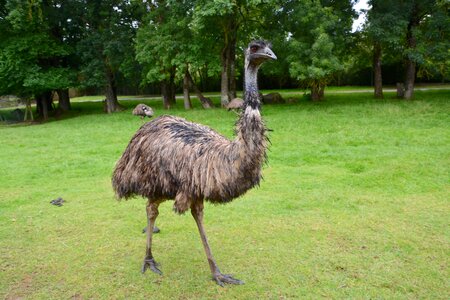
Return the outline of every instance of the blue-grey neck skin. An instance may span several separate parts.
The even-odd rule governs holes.
[[[255,162],[261,162],[265,160],[265,150],[267,147],[267,138],[265,134],[266,129],[260,114],[260,96],[257,83],[257,75],[260,64],[259,63],[249,62],[246,57],[245,65],[244,98],[243,110],[236,125],[237,140],[240,146],[244,149],[241,153],[246,153],[244,160],[246,164],[252,164]]]
[[[245,69],[244,92],[244,110],[249,106],[254,109],[260,109],[260,98],[257,81],[257,76],[259,65],[255,65],[251,63],[246,59],[245,64]]]

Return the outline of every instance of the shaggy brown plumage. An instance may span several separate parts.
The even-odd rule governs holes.
[[[148,216],[147,243],[147,250],[142,272],[148,268],[157,273],[161,274],[151,252],[152,230],[158,211],[158,204],[168,199],[175,199],[174,210],[178,213],[183,213],[190,209],[199,229],[213,277],[219,285],[225,283],[242,284],[242,282],[220,272],[212,256],[203,227],[203,200],[215,203],[226,203],[243,194],[260,182],[262,165],[266,158],[267,139],[266,130],[260,112],[260,99],[257,86],[257,71],[262,62],[268,59],[277,59],[266,42],[256,41],[251,43],[246,51],[245,90],[243,110],[236,124],[236,136],[234,140],[230,140],[206,126],[190,122],[178,117],[165,115],[143,125],[133,137],[115,168],[112,181],[116,195],[120,198],[127,198],[138,195],[148,198],[147,212]]]
[[[241,109],[243,106],[244,101],[240,98],[235,98],[229,102],[226,106],[226,107],[228,110],[229,111],[234,109],[237,110]]]
[[[147,117],[151,118],[154,114],[153,109],[150,107],[144,104],[139,104],[133,109],[132,114],[138,116],[140,116],[142,120],[143,119],[146,117]]]
[[[243,114],[238,123],[237,139],[231,141],[209,128],[177,117],[165,115],[147,123],[139,129],[131,141],[117,165],[113,180],[116,193],[119,198],[127,198],[136,194],[154,200],[175,199],[174,209],[179,213],[183,213],[190,208],[190,204],[184,201],[205,200],[217,203],[227,202],[241,195],[250,188],[259,183],[261,167],[265,157],[266,141],[264,126],[259,116],[248,116]],[[244,139],[248,132],[252,130],[252,138]],[[179,193],[186,197],[176,198]]]

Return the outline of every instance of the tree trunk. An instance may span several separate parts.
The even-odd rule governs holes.
[[[36,103],[38,116],[44,120],[44,121],[48,120],[49,115],[49,111],[53,111],[52,100],[51,93],[52,92],[48,91],[36,96]]]
[[[161,82],[161,92],[163,100],[163,103],[164,109],[170,109],[171,107],[171,105],[169,100],[168,87],[167,81],[166,80]]]
[[[311,97],[312,101],[317,102],[315,101],[320,101],[319,88],[316,86],[312,86],[311,89]]]
[[[397,97],[403,99],[404,97],[405,90],[404,88],[404,84],[402,83],[396,83]]]
[[[62,111],[66,112],[70,110],[71,110],[71,106],[69,94],[69,90],[67,89],[59,89],[58,91],[57,89],[59,107]]]
[[[192,105],[189,92],[189,74],[188,70],[186,70],[183,80],[183,89],[184,103],[184,107],[186,110],[191,109],[192,109]]]
[[[115,79],[113,72],[108,68],[107,68],[106,72],[106,76],[105,97],[106,95],[105,104],[105,110],[108,114],[111,113],[123,110],[123,107],[118,103],[117,96],[117,91]]]
[[[416,67],[416,63],[410,60],[407,61],[407,62],[405,78],[405,86],[404,99],[409,100],[413,98],[414,91],[415,73]]]
[[[171,106],[173,107],[176,103],[176,90],[175,81],[176,69],[177,68],[173,67],[170,72],[169,87],[169,101]]]
[[[405,82],[405,88],[404,99],[409,100],[413,98],[414,88],[416,69],[416,63],[411,56],[408,55],[406,59]],[[414,34],[414,28],[418,26],[420,22],[419,11],[418,11],[417,2],[414,6],[410,20],[408,24],[407,31],[406,40],[408,52],[414,52],[416,48],[417,43]]]
[[[47,100],[48,99],[44,97],[42,100],[42,116],[44,121],[48,120],[48,116],[49,104]]]
[[[324,97],[324,92],[325,86],[320,84],[315,83],[311,85],[311,98],[313,102],[321,101]]]
[[[376,98],[380,98],[380,99],[384,98],[383,94],[382,79],[382,71],[381,67],[382,55],[382,49],[380,43],[375,43],[374,46],[373,60],[374,80],[374,97]]]
[[[171,70],[170,72],[170,76],[169,78],[162,81],[161,82],[161,92],[163,100],[163,103],[164,109],[169,109],[175,105],[176,104],[175,85],[174,81],[175,79],[175,70]]]
[[[186,74],[190,85],[193,88],[194,92],[201,103],[203,108],[208,109],[213,107],[213,105],[212,101],[208,98],[204,97],[203,95],[197,86],[194,82],[191,75],[189,71],[188,70]]]
[[[31,100],[29,99],[26,100],[26,105],[25,112],[24,121],[27,121],[28,119],[28,115],[30,115],[30,120],[33,121],[34,121],[33,112],[31,106]]]
[[[320,85],[319,88],[319,100],[323,100],[324,96],[325,85]]]
[[[229,73],[229,99],[233,99],[237,97],[236,88],[236,38],[233,34],[232,40],[231,38],[230,45],[228,51]]]
[[[198,72],[199,76],[200,84],[199,84],[202,90],[207,90],[206,83],[208,76],[207,77],[208,71],[208,67],[206,64],[204,68],[203,68]],[[192,86],[198,87],[192,80],[192,78],[191,77],[191,82]],[[195,92],[195,88],[194,88],[194,92]]]
[[[221,71],[221,106],[224,107],[228,104],[230,100],[229,97],[229,71],[228,64],[229,66],[228,57],[228,45],[225,45],[221,55],[222,70]]]

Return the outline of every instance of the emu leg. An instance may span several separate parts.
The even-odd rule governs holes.
[[[160,230],[156,225],[156,223],[153,227],[153,233],[159,233],[160,231]],[[142,233],[146,233],[147,231],[147,226],[143,228]]]
[[[152,238],[155,221],[159,213],[158,209],[159,203],[151,203],[149,199],[149,201],[146,209],[147,213],[147,224],[148,222],[146,233],[147,233],[147,237],[146,254],[141,271],[144,273],[148,268],[157,274],[162,275],[162,272],[158,269],[158,265],[154,259],[152,253],[151,249],[152,243]]]
[[[234,278],[230,275],[222,274],[219,269],[214,259],[204,230],[203,223],[203,201],[199,201],[193,203],[191,207],[191,212],[195,220],[198,227],[201,238],[206,254],[211,271],[213,279],[219,285],[223,287],[224,283],[231,284],[244,284],[244,282]]]

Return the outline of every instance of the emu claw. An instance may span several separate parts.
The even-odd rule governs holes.
[[[231,284],[240,285],[244,284],[244,282],[240,280],[234,278],[230,275],[228,274],[224,274],[218,273],[213,275],[213,279],[216,283],[222,287],[224,287],[224,284]]]
[[[158,268],[159,264],[152,258],[150,259],[144,259],[144,262],[142,266],[141,272],[144,273],[145,273],[146,270],[149,269],[155,273],[162,275],[162,273]]]

